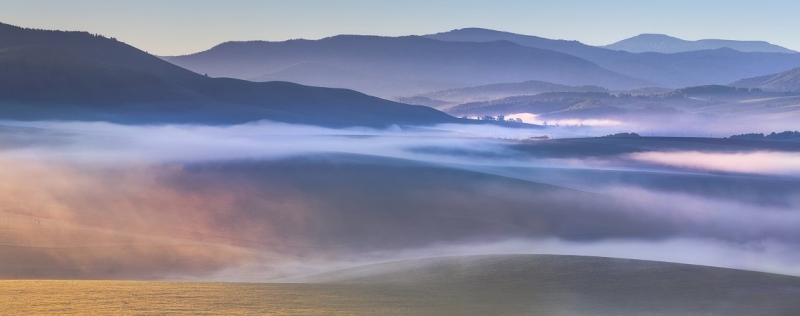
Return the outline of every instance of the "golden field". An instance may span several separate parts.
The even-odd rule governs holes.
[[[655,316],[678,315],[800,315],[800,277],[719,268],[649,261],[593,257],[538,255],[488,255],[446,257],[406,260],[360,266],[302,277],[275,280],[281,282],[310,282],[306,283],[232,283],[133,281],[38,281],[30,280],[0,281],[0,315],[590,315],[595,316],[650,315]]]
[[[386,315],[415,314],[407,308],[410,301],[425,299],[411,291],[382,286],[355,285],[203,283],[118,281],[0,281],[0,314],[5,315],[229,315],[344,315],[363,314]]]

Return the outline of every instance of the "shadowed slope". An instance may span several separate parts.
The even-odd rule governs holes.
[[[28,120],[97,120],[134,124],[173,123],[233,124],[262,120],[333,126],[387,126],[393,124],[423,125],[459,121],[448,115],[426,107],[401,104],[342,89],[317,88],[282,82],[257,83],[240,80],[208,78],[176,66],[118,41],[81,32],[68,32],[25,29],[0,23],[0,118]]]

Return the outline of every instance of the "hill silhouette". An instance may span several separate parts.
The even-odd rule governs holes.
[[[98,120],[125,123],[180,123],[233,124],[262,120],[333,126],[385,126],[393,124],[423,125],[459,121],[453,117],[427,107],[406,105],[369,96],[351,90],[310,87],[286,82],[255,83],[241,80],[209,78],[179,67],[116,40],[81,32],[68,32],[27,29],[0,23],[0,117],[5,119],[44,120]]]
[[[0,23],[0,48],[6,48],[18,46],[39,46],[61,51],[93,61],[105,66],[113,65],[134,68],[161,76],[195,78],[201,76],[190,71],[170,64],[156,58],[149,54],[117,40],[113,38],[109,38],[84,32],[29,29],[6,24]]]

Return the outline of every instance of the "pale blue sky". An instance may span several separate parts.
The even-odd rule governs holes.
[[[489,1],[467,0],[415,0],[393,1],[367,0],[228,0],[224,1],[194,0],[0,0],[0,22],[38,28],[87,31],[113,37],[152,53],[162,55],[185,54],[207,49],[218,43],[230,40],[283,40],[295,38],[320,38],[338,34],[361,34],[394,35],[424,34],[475,26],[553,38],[578,40],[593,45],[607,44],[641,33],[663,33],[687,39],[718,38],[749,40],[764,40],[800,51],[800,17],[800,0],[741,1],[737,0],[671,0],[667,1],[625,0],[499,0]]]

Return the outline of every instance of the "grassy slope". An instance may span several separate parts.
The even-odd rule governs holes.
[[[726,269],[643,261],[587,257],[524,255],[435,258],[380,264],[328,274],[336,283],[310,284],[255,284],[67,281],[3,281],[0,290],[0,305],[4,314],[39,314],[56,313],[89,314],[194,314],[377,315],[727,315],[788,315],[800,312],[800,278]]]

